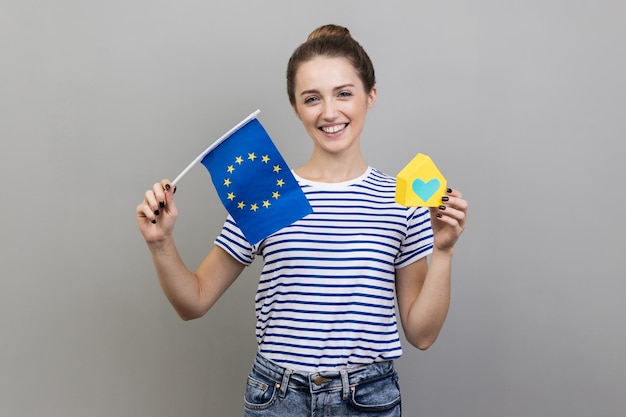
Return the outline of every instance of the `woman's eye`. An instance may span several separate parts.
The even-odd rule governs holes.
[[[304,100],[305,105],[306,104],[310,104],[313,103],[318,99],[315,97],[309,97]]]
[[[339,93],[339,96],[342,97],[348,97],[352,96],[351,92],[347,91],[343,91]]]

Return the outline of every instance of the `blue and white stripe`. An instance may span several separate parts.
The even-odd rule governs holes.
[[[432,251],[433,239],[428,209],[422,208],[406,208],[395,203],[395,179],[370,167],[361,177],[349,182],[336,184],[316,183],[296,177],[315,211],[253,246],[249,245],[230,217],[215,242],[244,264],[250,264],[257,254],[263,255],[264,263],[256,296],[256,334],[260,353],[283,366],[306,372],[335,370],[399,357],[402,353],[395,310],[395,269],[405,266],[427,255]]]

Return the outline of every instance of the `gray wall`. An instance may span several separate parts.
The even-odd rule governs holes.
[[[625,4],[622,0],[572,1],[286,1],[0,0],[0,240],[0,415],[4,417],[195,416],[240,416],[242,391],[255,348],[253,299],[259,264],[250,267],[204,319],[182,323],[160,291],[148,253],[135,224],[134,210],[147,186],[164,177],[172,178],[212,141],[258,107],[261,120],[292,167],[304,162],[312,146],[290,109],[284,89],[284,70],[290,53],[314,27],[330,21],[348,26],[376,63],[379,97],[362,140],[369,163],[393,175],[419,151],[431,155],[450,182],[471,201],[470,223],[458,247],[454,269],[453,299],[449,318],[437,343],[426,353],[408,347],[399,363],[407,416],[453,417],[618,416],[626,410],[626,360],[624,235],[624,173],[621,150],[626,130]],[[181,182],[176,196],[180,214],[176,232],[179,249],[192,270],[209,250],[225,215],[203,167],[195,167]]]

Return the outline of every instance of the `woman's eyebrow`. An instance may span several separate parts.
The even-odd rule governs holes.
[[[319,90],[315,89],[308,89],[310,90],[305,90],[300,93],[300,96],[308,94],[319,94]],[[333,88],[333,91],[335,91],[350,87],[354,87],[354,85],[349,83],[347,84],[341,85]]]

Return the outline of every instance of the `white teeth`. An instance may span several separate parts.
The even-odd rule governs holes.
[[[338,132],[346,127],[346,124],[340,124],[342,125],[337,125],[329,127],[323,127],[321,128],[324,132],[329,133],[334,133]]]

